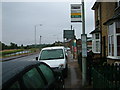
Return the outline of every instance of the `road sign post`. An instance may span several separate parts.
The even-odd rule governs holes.
[[[82,85],[83,87],[87,85],[87,81],[86,77],[87,79],[86,75],[87,77],[86,68],[87,68],[86,65],[87,60],[86,62],[87,54],[87,35],[85,33],[85,20],[84,7],[84,0],[82,0],[82,35],[81,33],[82,41]]]
[[[84,0],[82,0],[82,4],[76,4],[71,4],[71,22],[82,22],[82,32],[81,36],[82,40],[82,85],[83,87],[86,86],[87,82],[86,77],[87,76],[86,73],[86,64],[87,50],[87,35],[85,33],[85,22],[84,7]],[[81,10],[81,5],[82,5],[82,9]],[[82,15],[81,13],[82,10]]]
[[[86,37],[87,39],[87,35],[85,34],[81,34],[82,42],[82,86],[86,86],[87,82],[86,77],[87,75],[86,70],[87,66],[86,68],[86,64],[87,50],[87,45],[86,41],[87,43]]]
[[[81,4],[71,4],[71,22],[81,22],[82,21],[81,18]]]

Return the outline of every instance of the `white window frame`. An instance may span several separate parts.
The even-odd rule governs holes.
[[[115,33],[116,33],[116,45],[117,45],[117,36],[120,36],[120,33],[116,33],[116,32]],[[120,56],[117,56],[118,58],[120,58]],[[117,50],[117,47],[116,47],[116,50]],[[117,52],[117,55],[118,55],[118,52]],[[119,0],[120,3],[120,0]],[[119,24],[120,24],[120,21]],[[120,26],[119,26],[120,27]],[[116,28],[117,28],[117,27]],[[115,30],[116,31],[116,30]]]
[[[94,33],[92,36],[93,40],[92,41],[92,51],[95,53],[100,53],[101,48],[100,50],[101,46],[100,48],[100,33]],[[96,39],[96,34],[99,34],[99,39]],[[95,42],[99,42],[98,46],[96,46],[97,43]]]
[[[113,34],[114,46],[114,55],[112,57],[112,47],[110,47],[109,46],[109,43],[112,43],[109,41],[109,37],[112,35],[109,35],[109,24],[108,27],[108,58],[116,59],[120,59],[120,56],[117,56],[117,36],[120,35],[120,33],[116,33],[116,22],[112,23],[113,25],[113,32],[112,36]],[[111,49],[111,51],[110,53],[109,48]]]
[[[98,9],[98,16],[97,17],[99,21],[100,19],[100,7],[98,7],[97,11]]]
[[[117,0],[118,6],[119,8],[120,4],[120,0]]]
[[[109,46],[108,51],[108,55],[110,56],[114,56],[114,52],[111,50],[115,48],[112,48],[112,44],[115,45],[114,44],[114,35],[108,35],[108,48]],[[113,39],[113,43],[112,43],[112,39]]]

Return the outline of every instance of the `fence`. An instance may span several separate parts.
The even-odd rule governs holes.
[[[120,90],[120,63],[119,65],[117,64],[113,65],[115,64],[109,65],[111,64],[104,64],[106,65],[97,66],[93,67],[92,70],[92,74],[93,88],[108,88]]]

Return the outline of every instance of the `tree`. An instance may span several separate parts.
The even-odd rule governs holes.
[[[7,45],[6,45],[0,41],[0,50],[3,50],[7,48]]]
[[[0,40],[0,50],[2,50],[2,44]]]
[[[10,44],[10,48],[13,49],[17,49],[18,48],[17,44],[11,42]]]
[[[22,43],[20,48],[23,49],[24,47]]]

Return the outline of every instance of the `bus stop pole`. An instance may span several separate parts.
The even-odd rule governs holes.
[[[81,36],[82,42],[82,85],[84,88],[87,84],[87,79],[86,78],[87,74],[86,76],[87,72],[86,74],[86,67],[87,69],[86,65],[87,51],[87,34],[85,34],[85,20],[84,7],[84,0],[82,0],[82,32]]]

